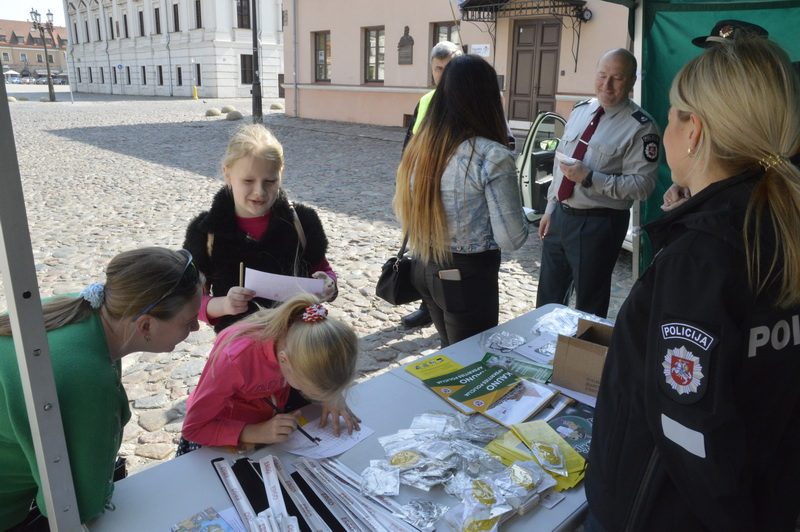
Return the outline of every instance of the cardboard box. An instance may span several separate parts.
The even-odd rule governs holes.
[[[584,394],[596,397],[598,392],[604,364],[613,329],[609,326],[580,318],[576,337],[571,337],[559,335],[554,361],[554,369],[551,383]]]

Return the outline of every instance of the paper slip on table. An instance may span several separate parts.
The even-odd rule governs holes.
[[[107,512],[89,525],[90,530],[115,532],[168,531],[175,524],[209,507],[221,511],[233,505],[210,463],[213,458],[224,457],[231,461],[246,456],[225,449],[205,447],[129,476],[116,484],[112,501],[117,509]],[[428,411],[449,412],[451,407],[401,368],[358,384],[348,392],[348,402],[351,408],[375,433],[337,458],[358,475],[374,459],[385,459],[385,454],[377,439],[409,427],[414,417]],[[515,516],[501,526],[501,530],[517,532],[527,531],[572,530],[583,521],[587,502],[581,485],[563,493],[567,497],[551,510],[540,506],[522,516]],[[461,364],[479,361],[485,353],[476,336],[452,345],[441,352]],[[426,498],[452,507],[458,503],[457,499],[447,495],[439,485],[428,492],[402,485],[396,502],[403,504],[414,498]],[[537,317],[558,306],[549,305],[519,317],[492,330],[507,330],[529,338],[530,326]],[[267,446],[248,455],[255,460],[270,453],[277,456],[289,471],[293,471],[294,456]]]

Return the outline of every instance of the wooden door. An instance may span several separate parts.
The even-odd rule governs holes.
[[[532,122],[539,113],[554,111],[558,74],[558,65],[560,49],[560,39],[561,23],[554,20],[523,20],[515,22],[512,58],[509,111],[509,119]]]

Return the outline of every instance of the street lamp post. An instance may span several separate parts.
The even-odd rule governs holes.
[[[38,30],[42,39],[44,50],[44,59],[46,64],[49,95],[50,102],[54,102],[56,101],[50,69],[50,64],[47,49],[45,34],[45,30],[54,40],[53,33],[53,14],[49,9],[46,15],[47,22],[41,24],[41,16],[38,11],[32,8],[30,15],[34,30]]]

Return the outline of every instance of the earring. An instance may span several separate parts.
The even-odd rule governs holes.
[[[687,150],[687,156],[690,158],[694,158],[696,154],[696,152],[693,152],[691,147],[690,146]]]

